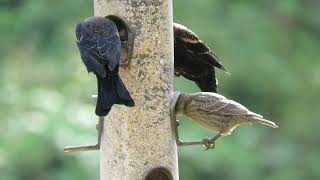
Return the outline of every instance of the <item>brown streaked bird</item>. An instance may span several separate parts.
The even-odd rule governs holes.
[[[219,61],[217,56],[205,43],[200,40],[196,34],[186,27],[178,23],[174,23],[174,69],[176,77],[181,75],[187,79],[194,81],[202,91],[207,92],[217,92],[217,86],[218,82],[215,76],[215,71],[214,66],[227,72],[223,65]]]
[[[210,130],[218,133],[216,136],[210,139],[205,139],[200,142],[208,149],[214,148],[214,143],[219,137],[230,135],[234,129],[240,125],[245,124],[261,124],[275,128],[279,127],[273,122],[265,119],[260,115],[250,111],[242,105],[232,100],[227,99],[223,96],[216,93],[204,92],[191,94],[185,93],[181,93],[176,103],[175,108],[176,114],[183,114],[191,118],[202,126]],[[195,144],[200,144],[198,143],[192,143]]]

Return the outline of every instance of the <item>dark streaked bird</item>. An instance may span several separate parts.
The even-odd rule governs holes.
[[[175,110],[177,114],[183,114],[191,118],[196,122],[206,128],[210,130],[218,133],[216,136],[210,139],[204,139],[202,143],[204,145],[209,149],[214,147],[214,141],[222,136],[226,136],[231,134],[234,129],[240,125],[245,124],[261,124],[275,128],[279,127],[273,122],[266,120],[260,115],[250,111],[242,105],[232,100],[227,99],[223,96],[216,93],[203,92],[191,94],[185,93],[180,94],[175,106]]]
[[[96,75],[98,87],[98,96],[95,113],[99,116],[106,116],[109,112],[114,104],[122,104],[130,107],[134,106],[134,102],[125,86],[118,75],[121,47],[121,43],[118,31],[116,25],[112,20],[102,17],[93,16],[86,19],[77,25],[76,32],[77,43],[81,56],[83,62],[86,67],[88,72],[92,72]]]
[[[205,43],[200,40],[196,34],[186,27],[180,24],[174,23],[174,60],[175,76],[180,76],[181,75],[187,79],[194,81],[199,87],[201,91],[208,92],[217,92],[217,86],[218,82],[215,76],[215,71],[214,66],[227,72],[226,70],[219,61],[216,55]]]

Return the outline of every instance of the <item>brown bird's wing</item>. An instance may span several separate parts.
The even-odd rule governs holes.
[[[179,43],[183,44],[179,46],[184,46],[185,50],[189,53],[193,54],[198,59],[211,66],[219,68],[225,71],[227,71],[219,61],[217,55],[212,51],[210,49],[205,43],[200,40],[196,34],[186,27],[180,24],[176,23],[174,23],[174,37],[176,42],[174,43]]]
[[[258,114],[252,112],[242,105],[232,100],[230,100],[221,95],[214,93],[200,92],[202,93],[197,93],[193,95],[192,94],[192,99],[189,105],[197,107],[198,110],[207,112],[208,113],[212,113],[222,115],[245,115],[256,116],[262,118],[262,116]]]

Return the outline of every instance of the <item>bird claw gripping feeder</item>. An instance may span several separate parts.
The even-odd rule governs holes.
[[[128,23],[127,21],[120,17],[115,15],[109,15],[104,18],[110,19],[114,22],[117,28],[119,35],[121,43],[121,53],[119,66],[128,66],[132,57],[132,53],[133,49],[135,35],[132,29]],[[100,149],[101,141],[101,135],[103,131],[104,119],[105,116],[99,116],[98,125],[97,123],[96,128],[98,132],[98,140],[96,144],[94,145],[88,145],[72,146],[68,146],[64,148],[64,151],[67,152],[83,151],[98,150]],[[97,95],[92,95],[92,99],[97,102]]]

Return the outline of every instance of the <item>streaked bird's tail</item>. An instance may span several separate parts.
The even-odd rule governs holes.
[[[107,78],[101,78],[101,77],[97,75],[98,91],[98,96],[97,100],[95,113],[99,116],[105,116],[110,112],[111,108],[114,104],[122,104],[130,107],[134,106],[134,102],[130,95],[128,91],[123,84],[119,76],[117,75],[109,79]]]
[[[278,128],[278,126],[273,122],[269,120],[263,119],[263,117],[259,115],[260,116],[252,115],[245,118],[250,122],[248,123],[257,124],[261,124],[274,128]]]

